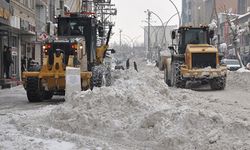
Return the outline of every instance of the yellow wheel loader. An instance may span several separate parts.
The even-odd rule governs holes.
[[[191,88],[195,85],[209,84],[213,90],[224,90],[226,83],[227,70],[226,66],[220,63],[220,56],[217,48],[210,44],[211,39],[214,35],[214,32],[209,30],[209,27],[205,26],[201,27],[180,27],[179,29],[172,31],[172,40],[176,40],[177,45],[173,44],[169,49],[171,53],[171,57],[166,60],[164,66],[164,79],[166,83],[170,86],[174,86],[178,88]]]
[[[81,84],[82,90],[92,89],[94,86],[99,87],[103,85],[103,77],[110,81],[111,80],[110,70],[107,66],[103,65],[103,61],[105,54],[108,49],[108,44],[111,32],[112,27],[111,26],[107,36],[107,40],[106,44],[102,45],[101,47],[97,47],[97,22],[96,18],[87,16],[77,15],[75,14],[71,16],[58,17],[58,39],[49,41],[44,44],[43,49],[43,54],[42,65],[37,67],[32,68],[27,72],[23,72],[22,77],[24,82],[24,86],[27,92],[27,95],[29,102],[39,102],[45,99],[51,99],[55,93],[65,93],[65,74],[67,66],[72,67],[80,68]],[[109,82],[107,86],[112,82]]]

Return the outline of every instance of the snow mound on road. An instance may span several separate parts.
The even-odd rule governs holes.
[[[236,71],[238,72],[246,72],[250,73],[250,70],[248,70],[244,68],[241,68]]]
[[[233,147],[237,149],[248,147],[250,142],[248,137],[250,126],[248,123],[233,120],[211,110],[207,110],[207,106],[199,107],[192,106],[192,103],[198,103],[201,99],[193,95],[192,91],[188,90],[170,89],[168,88],[159,74],[152,74],[148,69],[155,69],[152,67],[146,67],[145,70],[138,73],[132,70],[121,71],[115,72],[113,76],[116,80],[111,87],[96,88],[92,91],[87,91],[79,93],[71,100],[53,110],[49,117],[49,121],[53,127],[71,133],[76,133],[81,135],[104,140],[108,143],[108,147],[112,149],[114,145],[122,145],[126,149],[145,149],[146,146],[149,149],[169,149],[173,150],[186,149],[218,149],[227,148],[229,149]],[[237,74],[229,74],[229,80],[236,78]],[[242,139],[238,142],[236,139]]]
[[[230,71],[229,73],[228,71],[227,82],[227,88],[232,89],[230,88],[242,89],[240,90],[250,91],[250,72],[244,72]]]
[[[129,133],[122,131],[128,129],[130,130],[135,127],[132,124],[141,122],[141,118],[147,113],[153,112],[159,109],[167,108],[168,106],[166,101],[169,100],[169,90],[167,85],[162,80],[156,79],[160,76],[155,75],[149,76],[146,71],[139,74],[133,70],[127,70],[125,71],[117,71],[113,77],[116,79],[112,87],[106,87],[96,88],[92,91],[87,91],[79,93],[71,100],[60,106],[57,109],[53,110],[50,116],[50,121],[54,128],[60,129],[72,133],[78,133],[84,135],[94,135],[114,139],[127,137]]]

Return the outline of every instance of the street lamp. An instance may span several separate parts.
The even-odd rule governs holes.
[[[132,50],[134,47],[134,43],[137,39],[141,37],[141,35],[137,36],[133,38],[132,38],[129,36],[125,34],[121,34],[126,37],[130,40],[132,45]]]
[[[164,32],[163,30],[163,36],[161,44],[162,47],[163,45],[163,39],[165,39],[165,43],[166,43],[166,39],[165,26],[162,20],[159,16],[160,15],[158,15],[152,11],[149,11],[153,14],[161,21]]]
[[[147,20],[148,18],[148,56],[147,56],[150,61],[152,59],[152,55],[150,54],[152,54],[150,44],[151,46],[151,42],[150,39],[151,41],[150,37],[151,31],[150,33],[150,28],[151,16],[151,12],[147,9],[148,10],[143,12],[147,13],[148,17]]]
[[[179,27],[181,24],[181,17],[179,11],[177,7],[172,0],[169,0],[173,5],[175,8],[177,12],[179,19]]]

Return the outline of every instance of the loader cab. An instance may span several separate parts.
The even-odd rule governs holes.
[[[81,38],[85,39],[85,43],[86,45],[85,47],[87,56],[88,70],[90,71],[96,59],[96,54],[97,34],[97,23],[96,19],[92,17],[84,16],[72,15],[74,16],[59,17],[58,20],[58,37],[62,39],[62,38],[67,39],[77,38]]]
[[[209,40],[210,35],[209,32],[209,28],[207,27],[201,27],[197,28],[189,27],[181,27],[180,29],[179,27],[178,34],[178,53],[180,54],[184,54],[187,46],[189,44],[210,44],[210,38]]]

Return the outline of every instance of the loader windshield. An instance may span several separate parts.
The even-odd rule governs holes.
[[[185,45],[188,44],[208,44],[208,37],[207,32],[199,29],[190,29],[192,30],[187,30],[185,36]]]
[[[87,22],[83,20],[77,19],[65,18],[60,20],[60,24],[63,24],[59,26],[59,31],[58,29],[59,35],[60,36],[84,36],[87,32],[87,28],[88,22]]]
[[[189,44],[209,44],[208,31],[202,28],[190,28],[186,29],[182,29],[180,32],[179,45],[180,45],[178,50],[180,54],[184,54],[185,52],[186,46]]]

